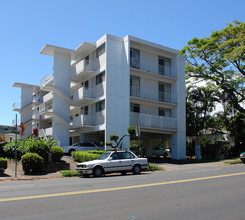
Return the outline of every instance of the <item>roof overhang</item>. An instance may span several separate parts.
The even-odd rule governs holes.
[[[91,43],[85,42],[84,42],[74,50],[61,47],[50,45],[46,44],[39,53],[46,55],[53,56],[56,54],[61,54],[70,56],[72,60],[76,60],[79,58],[84,57],[88,54],[94,50],[95,50],[96,46],[96,45]]]
[[[16,87],[21,88],[23,87],[35,89],[40,89],[40,86],[39,86],[28,84],[15,82],[12,86],[12,87]]]
[[[46,44],[42,49],[40,52],[40,53],[45,55],[54,56],[55,53],[67,55],[70,55],[75,51],[73,50],[61,47],[50,45]]]

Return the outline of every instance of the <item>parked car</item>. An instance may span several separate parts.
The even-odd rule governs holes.
[[[136,156],[133,152],[129,151],[107,151],[99,156],[96,160],[79,163],[77,164],[76,169],[78,172],[84,176],[88,176],[93,174],[96,177],[100,177],[105,174],[108,173],[119,172],[123,174],[126,174],[126,172],[132,172],[135,174],[140,174],[142,170],[146,169],[148,166],[148,162],[147,158],[140,158]]]
[[[97,143],[89,142],[85,142],[83,143],[80,142],[76,143],[70,146],[65,146],[61,147],[64,151],[64,152],[69,154],[70,156],[73,151],[81,151],[98,150],[104,150],[104,147]]]
[[[163,156],[165,158],[169,156],[170,156],[170,150],[168,149],[166,149],[162,146],[153,146],[152,149],[152,156],[158,156],[156,157]]]
[[[243,152],[240,154],[240,158],[244,164],[245,162],[245,152]]]

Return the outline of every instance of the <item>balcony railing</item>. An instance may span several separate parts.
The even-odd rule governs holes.
[[[152,101],[163,102],[167,103],[176,104],[177,102],[177,96],[174,94],[169,93],[171,92],[158,92],[154,94],[150,94],[151,90],[149,90],[149,94],[140,94],[140,88],[136,86],[130,86],[130,95],[131,97],[135,97]]]
[[[133,127],[134,126],[137,124],[138,124],[143,128],[157,129],[172,130],[177,130],[177,119],[168,117],[161,116],[157,116],[148,114],[139,113],[131,112],[130,115],[130,123]]]
[[[156,57],[149,58],[151,57],[145,58],[147,57],[140,57],[140,59],[136,58],[130,58],[130,67],[140,70],[145,72],[154,74],[168,77],[177,79],[177,73],[172,69],[170,65],[159,65],[158,63],[158,59],[154,58]]]
[[[94,126],[95,124],[95,120],[94,122],[95,117],[91,115],[78,115],[80,116],[73,117],[72,122],[72,127],[74,128],[86,126]]]
[[[46,76],[43,77],[40,81],[40,87],[45,87],[47,85],[52,83],[53,77],[53,73],[52,75]]]
[[[21,104],[17,102],[15,102],[14,104],[13,102],[12,109],[14,111],[18,109],[19,111],[21,108]]]

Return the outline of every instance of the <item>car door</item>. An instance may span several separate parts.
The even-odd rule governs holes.
[[[121,163],[123,170],[131,170],[134,162],[134,156],[129,152],[122,152],[121,156],[122,160],[121,158]]]
[[[111,154],[111,159],[107,167],[107,171],[109,172],[118,171],[122,169],[121,154],[120,152],[115,152]]]

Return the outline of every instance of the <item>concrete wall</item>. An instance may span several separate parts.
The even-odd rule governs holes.
[[[130,99],[129,88],[130,84],[129,55],[129,42],[126,38],[124,42],[121,38],[117,38],[112,36],[107,36],[106,47],[106,101],[105,105],[106,113],[106,123],[105,140],[110,143],[109,135],[117,135],[121,136],[128,133],[127,130],[129,126],[129,119]],[[124,148],[130,149],[129,138],[125,137],[122,143]]]
[[[53,112],[59,117],[53,117],[52,121],[53,131],[53,136],[56,141],[60,143],[61,146],[69,145],[69,123],[68,123],[70,119],[70,105],[64,97],[55,91],[53,93]],[[57,88],[68,97],[69,97],[70,93],[70,56],[68,55],[59,54],[55,53],[54,56],[54,79],[53,86]]]
[[[173,110],[173,115],[175,115],[178,120],[178,132],[171,137],[171,153],[172,159],[176,159],[178,160],[182,159],[186,159],[186,117],[185,86],[185,61],[184,57],[177,55],[172,61],[176,67],[177,69],[177,74],[178,78],[177,81],[172,87],[173,90],[177,91],[177,104],[178,102],[177,108]]]

